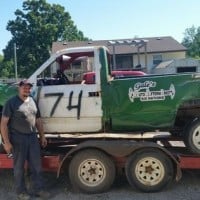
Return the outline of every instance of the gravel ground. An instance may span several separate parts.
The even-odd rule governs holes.
[[[169,187],[160,192],[154,193],[144,193],[137,191],[130,187],[126,180],[124,176],[118,177],[111,189],[106,193],[101,194],[89,195],[74,192],[70,185],[66,176],[63,176],[57,180],[54,173],[45,173],[44,175],[46,186],[48,190],[52,196],[51,200],[65,200],[63,199],[72,200],[131,200],[176,200],[200,200],[200,170],[196,171],[190,171],[188,170],[183,172],[183,177],[178,183],[174,182],[169,185]],[[12,170],[0,170],[0,199],[5,200],[12,200],[16,199],[13,187],[13,179]]]

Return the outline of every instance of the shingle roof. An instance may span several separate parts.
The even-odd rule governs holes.
[[[175,52],[180,51],[186,51],[187,49],[181,44],[173,38],[171,36],[167,36],[165,37],[159,37],[143,38],[125,39],[113,40],[111,41],[128,40],[148,40],[147,45],[147,53]],[[52,47],[52,53],[54,53],[59,50],[66,48],[84,46],[107,46],[111,52],[111,54],[113,50],[112,46],[108,46],[108,42],[112,40],[96,40],[92,41],[85,41],[61,42],[53,42]],[[115,46],[115,53],[118,54],[128,54],[133,53],[131,54],[137,53],[137,49],[135,46],[125,45]],[[145,48],[143,46],[140,50],[140,54],[145,52]]]

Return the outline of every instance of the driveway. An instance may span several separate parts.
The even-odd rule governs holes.
[[[73,190],[69,184],[67,176],[63,176],[56,180],[56,173],[45,173],[44,175],[46,186],[48,190],[52,195],[52,200],[65,200],[63,199],[70,200],[200,200],[200,170],[192,171],[188,170],[183,172],[183,177],[178,183],[174,182],[172,183],[166,188],[163,191],[155,193],[144,193],[137,191],[130,187],[124,176],[118,176],[114,184],[111,188],[107,193],[90,195],[80,193]],[[16,199],[13,187],[13,179],[12,170],[0,170],[0,199],[5,200],[12,200]]]

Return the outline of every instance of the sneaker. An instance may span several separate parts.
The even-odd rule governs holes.
[[[29,195],[26,193],[20,193],[19,195],[18,193],[17,200],[30,200],[31,199],[30,195]]]
[[[50,193],[46,191],[42,190],[38,192],[37,191],[36,196],[41,198],[42,199],[49,199],[50,197]]]

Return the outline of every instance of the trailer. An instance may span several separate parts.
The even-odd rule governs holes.
[[[71,135],[65,138],[55,137],[48,137],[48,147],[42,150],[42,165],[44,171],[56,173],[55,177],[62,176],[64,172],[69,174],[70,182],[75,189],[85,193],[99,193],[107,191],[112,185],[118,173],[124,173],[129,183],[132,187],[144,192],[154,192],[162,190],[173,181],[180,181],[182,174],[182,170],[189,169],[200,169],[200,155],[192,154],[189,152],[180,139],[165,135],[161,137],[157,133],[154,138],[142,135],[143,139],[134,137],[134,139],[125,137],[124,134],[120,136],[116,135],[104,134],[104,136],[96,134],[87,136],[85,135]],[[11,169],[13,166],[13,161],[11,156],[9,156],[5,153],[0,153],[0,169]]]

